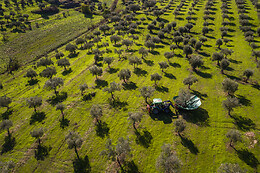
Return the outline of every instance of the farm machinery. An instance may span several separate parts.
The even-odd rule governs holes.
[[[149,113],[158,114],[159,112],[163,112],[168,113],[170,112],[170,106],[174,107],[173,106],[173,105],[171,101],[170,100],[164,101],[163,101],[159,98],[155,98],[154,100],[153,98],[153,103],[149,105],[147,105],[147,109]]]
[[[197,109],[201,104],[200,98],[195,95],[190,95],[192,96],[187,97],[184,99],[179,100],[177,95],[175,98],[174,96],[173,101],[175,102],[174,106],[170,100],[165,101],[161,101],[163,100],[159,98],[154,98],[152,104],[148,105],[150,104],[147,105],[147,109],[149,113],[158,114],[161,112],[169,113],[170,111],[170,106],[171,106],[176,109],[193,110]]]

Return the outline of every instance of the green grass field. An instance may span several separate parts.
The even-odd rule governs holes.
[[[61,114],[50,104],[46,100],[54,95],[54,92],[43,89],[46,78],[37,77],[39,80],[38,84],[30,86],[27,79],[23,77],[28,69],[33,68],[33,63],[21,67],[14,75],[4,74],[0,76],[3,86],[0,96],[6,95],[12,98],[11,108],[13,112],[8,118],[13,121],[14,126],[10,129],[16,143],[12,150],[0,155],[0,161],[7,161],[12,160],[16,163],[15,172],[74,172],[73,161],[76,157],[73,150],[69,150],[65,140],[65,135],[72,130],[77,131],[82,137],[84,142],[79,150],[79,154],[81,158],[88,156],[91,172],[116,172],[120,170],[115,162],[109,161],[100,155],[101,151],[105,149],[106,140],[110,137],[115,145],[118,137],[128,137],[131,143],[132,155],[128,160],[133,162],[136,167],[133,172],[142,172],[146,173],[157,172],[155,164],[164,143],[169,143],[182,163],[181,172],[216,172],[221,163],[238,163],[242,168],[246,168],[250,172],[258,172],[257,163],[260,159],[259,130],[260,123],[259,119],[260,111],[260,92],[255,83],[260,81],[260,72],[251,56],[251,49],[242,32],[239,28],[239,16],[235,0],[231,0],[230,10],[234,19],[229,27],[233,32],[229,31],[231,42],[220,47],[232,49],[234,53],[230,56],[230,69],[221,74],[216,62],[211,60],[212,53],[218,51],[215,40],[221,37],[220,29],[222,20],[220,8],[222,1],[215,1],[213,14],[209,15],[215,19],[209,21],[211,30],[207,36],[208,40],[199,52],[203,58],[204,66],[196,73],[192,73],[200,80],[191,87],[192,91],[201,98],[202,104],[198,110],[182,115],[186,121],[187,127],[184,132],[184,139],[179,138],[174,131],[175,127],[173,123],[177,118],[173,109],[174,117],[164,116],[154,119],[145,111],[146,105],[144,100],[140,95],[139,88],[146,86],[154,86],[154,82],[150,81],[150,75],[156,72],[163,76],[153,97],[169,100],[176,96],[181,88],[186,88],[182,82],[191,73],[189,63],[181,49],[176,49],[174,58],[170,59],[170,67],[162,73],[157,62],[167,61],[163,54],[170,51],[173,35],[168,33],[167,38],[155,49],[154,54],[149,53],[142,65],[138,66],[139,70],[135,72],[133,66],[129,65],[128,60],[119,61],[116,53],[105,53],[103,57],[114,57],[114,61],[111,65],[116,73],[109,73],[107,65],[102,63],[103,74],[100,78],[104,85],[97,85],[94,78],[88,69],[94,64],[94,54],[88,54],[86,50],[76,50],[79,54],[70,60],[72,72],[66,75],[62,75],[63,69],[55,65],[58,74],[54,77],[62,77],[65,85],[58,90],[62,92],[67,92],[68,97],[63,103],[68,107],[65,111],[65,117],[70,121],[68,127],[60,128],[60,122]],[[11,44],[15,49],[14,54],[24,57],[32,57],[27,60],[32,60],[36,55],[62,43],[66,39],[71,38],[84,30],[89,24],[89,19],[84,19],[76,12],[72,12],[70,17],[59,20],[51,19],[38,29],[13,38]],[[235,95],[240,99],[241,106],[233,110],[232,115],[238,119],[230,118],[222,106],[222,101],[226,99],[226,94],[222,89],[222,82],[226,77],[242,79],[243,71],[248,68],[254,69],[254,75],[247,83],[238,80],[239,88]],[[101,91],[111,82],[124,83],[117,77],[117,72],[128,67],[132,72],[131,80],[133,87],[114,92],[121,104],[114,106],[109,103],[110,94]],[[140,47],[144,47],[145,37],[149,32],[146,28],[156,17],[149,14],[147,18],[139,28],[139,38],[131,48],[123,53],[128,57],[133,56],[139,56],[138,51]],[[109,130],[108,135],[98,137],[94,121],[90,115],[90,109],[93,104],[100,104],[103,109],[103,116],[101,120],[106,123]],[[43,97],[44,103],[39,109],[47,115],[43,121],[30,124],[30,120],[34,110],[26,105],[26,99],[35,95]],[[34,152],[37,146],[36,139],[31,137],[30,131],[43,126],[45,130],[42,140],[43,145],[50,148],[48,155],[42,160],[36,160]],[[174,1],[172,7],[160,18],[167,22],[177,21],[177,28],[187,23],[186,19],[188,10],[191,6],[192,1],[187,1],[182,9],[182,13],[176,21],[172,13],[180,1]],[[203,15],[206,0],[200,0],[194,11],[196,19],[191,35],[197,39],[202,36]],[[129,112],[139,111],[143,113],[143,118],[138,127],[139,132],[143,135],[144,140],[138,141],[131,124],[127,120]],[[229,142],[225,135],[229,129],[239,129],[243,136],[243,142],[235,145],[238,152],[228,146]],[[250,1],[246,0],[251,23],[255,25],[254,30],[260,26],[256,11]],[[91,100],[83,101],[79,88],[79,84],[87,83],[89,87],[85,94],[95,92],[96,94]],[[246,132],[253,132],[258,143],[252,146],[251,140],[246,136]],[[109,49],[113,50],[119,47],[114,47],[108,36],[102,36],[102,42],[109,42]],[[0,131],[0,145],[4,143],[6,131]],[[135,18],[139,19],[146,16],[139,10]],[[37,39],[41,40],[38,45],[34,45],[30,39]],[[64,46],[59,49],[68,57],[68,53]],[[48,55],[56,62],[54,51]],[[45,67],[37,67],[36,72],[40,73]],[[259,47],[260,37],[255,37],[256,43]],[[6,108],[0,108],[0,113],[5,114]],[[23,42],[27,48],[18,49]],[[101,17],[93,18],[93,22],[98,21]],[[154,30],[154,37],[158,31]],[[166,6],[168,1],[161,5]],[[251,128],[254,123],[256,128]],[[104,46],[99,50],[105,50]],[[126,49],[125,45],[120,48]],[[125,35],[124,40],[129,36]]]

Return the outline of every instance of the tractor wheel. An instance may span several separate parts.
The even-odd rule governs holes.
[[[167,107],[165,110],[165,113],[169,113],[170,111],[169,107],[168,109]]]
[[[158,114],[159,112],[159,110],[155,108],[155,110],[154,108],[152,112],[154,113],[152,114]]]

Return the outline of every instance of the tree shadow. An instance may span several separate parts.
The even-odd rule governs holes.
[[[152,54],[155,55],[159,55],[161,54],[157,51],[153,50],[149,52]]]
[[[206,96],[207,97],[209,96],[206,94],[204,94],[198,91],[194,90],[192,90],[192,94],[196,95],[197,96],[202,100],[205,100]]]
[[[230,117],[234,119],[234,123],[238,128],[239,129],[245,131],[249,131],[251,129],[255,129],[256,125],[250,118],[245,117],[238,115],[233,115]]]
[[[196,74],[204,78],[212,78],[212,75],[209,73],[202,72],[200,71],[196,71]]]
[[[68,69],[63,71],[62,74],[64,76],[65,76],[71,73],[72,71],[72,69],[70,68]]]
[[[259,162],[258,160],[252,152],[248,151],[248,149],[243,149],[239,150],[236,150],[238,157],[248,165],[252,167],[253,168],[257,168],[258,164],[259,166]]]
[[[135,83],[131,81],[132,82],[124,83],[122,84],[125,90],[136,90],[138,88],[136,84],[137,83]]]
[[[98,79],[96,80],[95,81],[96,87],[94,88],[102,88],[108,86],[108,82],[106,80]]]
[[[176,68],[181,68],[181,65],[177,63],[171,63],[170,61],[169,65]]]
[[[161,86],[156,86],[155,89],[159,92],[164,92],[162,93],[166,92],[169,92],[169,89],[167,87]]]
[[[35,158],[38,160],[45,160],[43,159],[49,155],[49,150],[50,152],[52,148],[50,145],[49,147],[42,145],[38,145],[37,150],[35,150]]]
[[[83,158],[77,159],[79,158],[75,158],[73,161],[73,165],[74,171],[76,173],[89,173],[91,172],[91,168],[88,156],[86,155],[83,160]]]
[[[238,64],[242,63],[242,61],[238,61],[230,58],[229,61],[232,63]]]
[[[238,98],[240,103],[245,106],[251,106],[252,104],[252,102],[246,98],[246,97],[241,95],[237,95],[237,99]]]
[[[153,66],[154,65],[154,61],[150,60],[143,59],[143,62],[149,66]]]
[[[68,95],[67,97],[67,92],[60,92],[62,93],[58,93],[58,95],[55,95],[47,99],[47,102],[53,106],[57,104],[62,102],[67,99]]]
[[[4,144],[2,145],[1,156],[4,152],[5,153],[9,151],[13,150],[14,147],[16,143],[15,137],[9,136],[5,136],[4,140]]]
[[[96,92],[92,92],[90,93],[89,93],[83,96],[82,100],[85,101],[93,100],[92,99],[94,96],[95,98]]]
[[[78,56],[79,54],[79,52],[75,53],[71,53],[67,56],[70,58],[74,58]]]
[[[197,53],[199,54],[206,57],[210,57],[210,54],[205,52],[201,52]]]
[[[151,141],[153,138],[150,132],[146,130],[144,130],[140,132],[136,130],[135,132],[136,136],[136,143],[141,145],[146,148],[148,148],[150,146],[151,142]]]
[[[110,98],[108,99],[109,101],[109,105],[114,108],[119,108],[119,109],[127,106],[129,104],[125,101],[121,101],[117,98],[114,100]]]
[[[147,71],[139,68],[135,68],[134,71],[134,73],[138,76],[146,76],[147,75]]]
[[[32,86],[38,83],[40,81],[37,79],[32,79],[27,82],[29,83],[25,85],[27,86]]]
[[[207,47],[213,47],[211,45],[205,44],[202,46]]]
[[[60,122],[60,126],[63,130],[66,126],[67,128],[69,125],[70,120],[69,120],[66,118],[59,120]]]
[[[252,87],[256,89],[260,90],[260,85],[258,84],[253,84]]]
[[[165,72],[164,71],[164,76],[170,79],[176,79],[176,78],[173,74]]]
[[[149,113],[150,116],[153,120],[158,121],[163,121],[164,124],[168,124],[172,123],[172,119],[175,117],[172,117],[176,115],[171,111],[169,113],[161,112],[157,114]]]
[[[242,78],[238,78],[238,77],[226,74],[223,75],[225,75],[229,78],[233,80],[240,81],[241,79]]]
[[[104,136],[109,136],[109,128],[107,123],[105,122],[100,121],[102,122],[98,123],[97,124],[95,127],[96,132],[97,136],[101,137],[102,138],[106,137]]]
[[[134,162],[133,160],[129,162],[126,162],[124,166],[124,171],[122,172],[129,173],[140,173],[140,171],[139,171],[137,166]]]
[[[5,119],[9,119],[9,116],[12,115],[13,111],[12,109],[9,109],[7,110],[3,113],[1,115],[2,119],[7,120]]]
[[[109,68],[108,73],[112,74],[118,72],[119,70],[119,68]]]
[[[46,116],[45,112],[34,112],[31,117],[30,120],[30,125],[36,122],[40,122],[44,120]]]
[[[191,153],[197,155],[199,152],[198,148],[197,148],[193,142],[189,139],[185,137],[184,138],[181,134],[180,136],[181,140],[181,144],[185,147],[189,149]]]
[[[200,126],[209,126],[208,117],[209,119],[208,111],[202,108],[199,108],[195,110],[188,110],[190,111],[181,109],[178,110],[179,114],[181,114],[186,121],[189,122],[193,123]]]

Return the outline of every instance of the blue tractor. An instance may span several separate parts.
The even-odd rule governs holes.
[[[163,101],[159,98],[155,98],[154,100],[153,98],[153,103],[151,105],[147,105],[147,109],[149,113],[158,114],[159,112],[163,112],[168,113],[170,112],[170,106],[174,107],[173,106],[173,105],[171,101],[170,100],[164,101]]]

